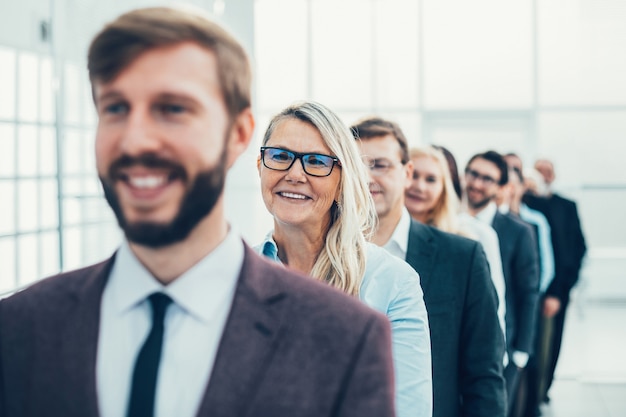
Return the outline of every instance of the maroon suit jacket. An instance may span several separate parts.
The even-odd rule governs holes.
[[[328,286],[269,262],[256,254],[246,245],[245,256],[232,306],[219,347],[214,367],[197,416],[226,417],[261,416],[265,417],[394,416],[393,374],[389,324],[384,316]],[[103,263],[46,279],[0,302],[0,417],[98,417],[95,368],[101,296],[114,261],[113,257]]]

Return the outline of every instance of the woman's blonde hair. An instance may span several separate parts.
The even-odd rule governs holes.
[[[443,184],[442,192],[435,206],[428,215],[426,223],[446,232],[455,233],[459,233],[457,217],[460,209],[460,204],[453,185],[447,160],[441,151],[430,146],[424,147],[414,147],[409,150],[409,155],[412,160],[417,158],[426,157],[434,161],[437,165],[441,175]]]
[[[293,104],[273,117],[264,135],[263,146],[267,143],[278,125],[287,119],[296,119],[308,123],[317,129],[334,156],[338,158],[341,164],[338,201],[331,207],[331,222],[325,238],[325,244],[318,256],[310,274],[315,278],[331,285],[350,295],[358,295],[366,265],[366,248],[367,234],[374,230],[377,220],[375,208],[369,190],[366,168],[362,161],[356,142],[349,130],[336,114],[322,104],[310,100]]]

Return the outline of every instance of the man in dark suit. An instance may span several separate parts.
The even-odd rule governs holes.
[[[560,352],[566,312],[570,297],[570,291],[578,281],[583,259],[586,252],[586,245],[579,218],[576,203],[551,191],[552,184],[555,179],[554,166],[550,160],[540,159],[535,162],[535,169],[540,172],[544,179],[547,192],[543,195],[528,193],[524,196],[524,201],[528,206],[537,210],[545,215],[551,228],[551,236],[554,253],[555,267],[555,277],[547,289],[543,302],[543,316],[548,319],[552,318],[551,348],[548,357],[548,366],[543,395],[547,398],[547,392],[551,385],[554,377],[554,373]]]
[[[470,214],[493,227],[498,235],[506,288],[506,331],[507,351],[510,360],[505,372],[509,402],[509,410],[514,410],[513,401],[516,396],[518,378],[521,371],[526,365],[533,346],[535,323],[535,315],[539,286],[539,270],[537,244],[531,226],[512,216],[499,213],[496,206],[495,201],[498,191],[508,183],[508,167],[503,157],[494,150],[472,156],[465,170],[466,189],[466,198]]]
[[[97,35],[90,47],[88,67],[99,119],[96,142],[97,169],[105,194],[127,239],[111,259],[90,267],[52,277],[0,302],[0,417],[169,416],[184,417],[281,416],[394,416],[393,374],[389,325],[385,317],[323,284],[260,259],[230,228],[224,217],[223,189],[226,173],[251,140],[254,124],[250,106],[250,66],[242,46],[219,26],[199,15],[168,8],[134,10],[118,18]]]
[[[498,301],[482,246],[477,242],[441,231],[412,220],[404,206],[404,193],[413,174],[413,166],[409,158],[406,139],[396,123],[378,118],[368,118],[357,123],[351,129],[360,141],[361,152],[370,167],[370,188],[376,207],[379,223],[372,240],[406,261],[419,273],[429,320],[432,350],[433,417],[474,416],[505,416],[506,405],[502,368],[504,341],[497,314]]]

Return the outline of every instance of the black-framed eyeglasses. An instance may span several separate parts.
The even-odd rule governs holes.
[[[281,148],[271,147],[261,147],[260,149],[263,165],[269,169],[280,171],[285,171],[289,170],[297,159],[301,161],[304,172],[309,175],[317,177],[324,177],[330,175],[335,165],[341,166],[339,159],[333,156],[315,153],[300,153]]]
[[[480,180],[486,185],[492,185],[496,183],[498,181],[492,177],[487,175],[483,175],[476,171],[471,169],[467,169],[465,172],[466,176],[471,180]]]

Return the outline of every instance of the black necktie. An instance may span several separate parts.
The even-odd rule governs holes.
[[[154,293],[148,298],[152,308],[152,328],[137,357],[133,373],[130,397],[127,413],[127,417],[153,417],[154,413],[156,384],[161,353],[162,348],[164,325],[164,319],[167,308],[172,301],[170,297],[162,293]]]

